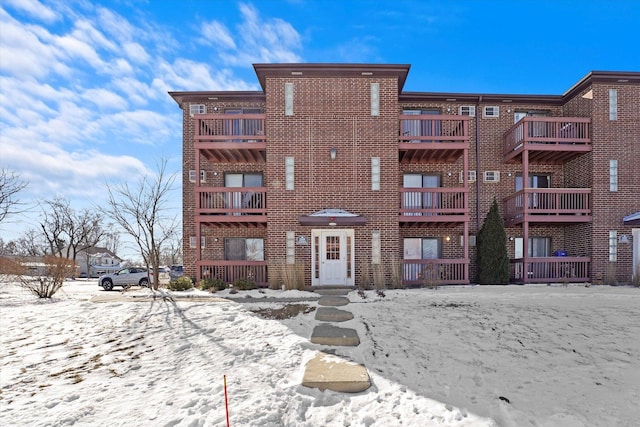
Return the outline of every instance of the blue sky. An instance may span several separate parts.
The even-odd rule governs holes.
[[[311,0],[215,1],[193,0],[172,1],[0,0],[0,167],[11,169],[30,182],[20,199],[31,204],[60,195],[68,197],[76,208],[104,205],[106,183],[115,184],[155,170],[156,162],[167,158],[170,171],[181,171],[181,111],[166,92],[190,90],[253,90],[260,89],[251,64],[273,62],[321,62],[406,63],[412,65],[404,90],[443,92],[562,94],[591,70],[640,71],[637,28],[640,20],[640,0],[510,1],[317,1]],[[37,207],[33,212],[0,225],[0,236],[6,241],[19,237],[27,228],[38,225]],[[175,191],[174,209],[179,210],[181,190]]]

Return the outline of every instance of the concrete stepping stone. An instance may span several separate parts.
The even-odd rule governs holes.
[[[318,300],[318,304],[322,306],[343,306],[349,304],[349,299],[345,297],[341,296],[323,296]]]
[[[333,307],[319,307],[316,312],[315,320],[327,322],[341,322],[351,320],[354,318],[353,314],[347,311],[338,309]]]
[[[338,288],[331,288],[327,289],[315,289],[314,292],[320,294],[318,295],[327,296],[342,296],[347,295],[350,291],[351,293],[352,289]]]
[[[307,363],[303,378],[302,385],[309,388],[316,388],[324,391],[327,389],[339,392],[352,393],[358,393],[366,390],[372,385],[366,368],[362,365],[347,361],[338,357],[319,352],[316,356]]]
[[[347,328],[342,328],[331,325],[331,324],[324,323],[314,327],[310,340],[312,343],[333,346],[358,346],[360,343],[359,337],[356,330]]]

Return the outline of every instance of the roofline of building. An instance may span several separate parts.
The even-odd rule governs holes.
[[[401,93],[405,83],[411,64],[377,64],[355,63],[265,63],[261,64],[252,64],[261,86],[265,90],[267,76],[286,77],[292,78],[301,77],[365,77],[369,78],[393,76],[398,78],[398,92]]]
[[[182,106],[184,102],[191,102],[200,103],[214,101],[218,101],[222,102],[229,101],[258,102],[265,102],[266,96],[263,91],[183,91],[181,92],[168,92],[171,97],[176,101],[179,106]]]
[[[398,78],[399,102],[421,102],[434,101],[463,102],[471,104],[481,103],[507,103],[530,104],[562,105],[580,93],[586,88],[594,83],[635,84],[640,84],[640,72],[628,71],[591,71],[561,95],[506,94],[476,93],[422,92],[402,92],[410,68],[410,64],[351,64],[329,63],[278,63],[274,64],[253,64],[254,68],[263,91],[195,91],[169,92],[170,96],[181,106],[186,102],[232,101],[255,102],[266,102],[265,90],[266,76],[292,77],[321,77],[336,76],[343,77],[347,76],[360,77],[393,76]]]

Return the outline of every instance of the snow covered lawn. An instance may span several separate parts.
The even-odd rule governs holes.
[[[53,302],[40,301],[12,285],[0,285],[0,386],[0,425],[12,426],[76,425],[181,426],[226,426],[222,376],[227,376],[231,426],[530,426],[549,427],[636,426],[640,424],[640,289],[595,287],[459,287],[388,291],[384,299],[369,291],[366,300],[351,292],[346,308],[356,317],[339,325],[356,329],[363,343],[358,348],[338,348],[335,355],[366,364],[374,386],[365,392],[353,395],[318,391],[300,386],[305,363],[321,348],[308,340],[314,325],[316,301],[294,303],[310,305],[297,316],[282,320],[265,319],[250,310],[284,307],[287,302],[268,302],[270,298],[305,298],[316,294],[292,292],[241,293],[235,296],[252,295],[250,303],[168,300],[96,303],[90,298],[104,293],[95,281],[69,282]],[[149,292],[135,289],[125,295]]]

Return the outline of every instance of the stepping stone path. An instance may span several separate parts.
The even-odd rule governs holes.
[[[364,366],[320,351],[316,356],[306,364],[302,385],[310,388],[327,389],[340,392],[356,393],[366,390],[372,385],[367,371]],[[338,306],[344,306],[349,303],[349,299],[345,297],[350,291],[349,289],[324,289],[315,291],[322,295],[318,302],[319,307],[316,313],[315,319],[322,322],[333,322],[319,324],[314,329],[310,339],[312,343],[330,346],[358,346],[360,342],[356,329],[345,328],[334,326],[332,323],[351,320],[355,317],[348,311],[334,308]]]

